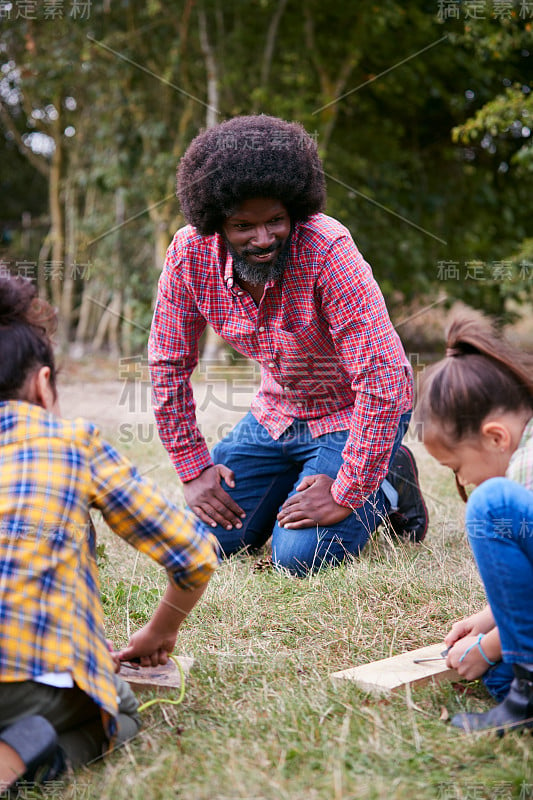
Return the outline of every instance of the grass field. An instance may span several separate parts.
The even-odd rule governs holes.
[[[99,763],[78,772],[72,781],[47,788],[60,798],[231,800],[349,800],[357,798],[440,799],[533,798],[530,735],[511,734],[500,740],[493,735],[464,736],[440,718],[463,709],[483,709],[493,702],[479,683],[417,687],[379,700],[346,683],[332,683],[330,673],[441,640],[454,619],[482,607],[484,596],[463,531],[464,507],[455,492],[452,475],[430,459],[417,442],[413,443],[432,520],[426,541],[420,546],[393,544],[385,530],[376,533],[358,561],[302,580],[274,572],[253,572],[256,556],[237,557],[221,565],[202,600],[181,628],[176,652],[196,659],[181,706],[155,706],[144,712],[145,728],[133,742]],[[166,582],[161,570],[113,536],[97,520],[102,592],[110,637],[119,645],[126,642],[129,634],[148,619]],[[174,499],[180,501],[179,485],[160,443],[145,427],[143,443],[124,435],[124,422],[149,425],[150,412],[134,402],[134,411],[122,402],[125,387],[119,383],[92,391],[64,386],[64,416],[79,414],[96,419],[106,436],[122,449]],[[220,413],[206,407],[205,418],[220,421]],[[109,409],[102,400],[109,391]]]

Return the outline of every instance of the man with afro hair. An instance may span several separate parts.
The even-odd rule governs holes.
[[[401,444],[412,409],[412,371],[388,315],[382,294],[346,227],[323,213],[326,200],[324,173],[315,142],[300,125],[267,115],[237,117],[200,133],[189,146],[178,168],[178,195],[187,225],[177,232],[169,248],[159,287],[149,345],[149,354],[155,414],[160,436],[184,485],[185,499],[200,524],[214,531],[225,554],[260,548],[271,536],[273,565],[301,576],[359,553],[375,529],[387,519],[395,536],[421,542],[427,529],[427,513],[418,485],[416,465],[409,450]],[[261,364],[262,381],[250,411],[210,453],[197,425],[190,377],[198,361],[198,343],[207,323],[237,351]]]

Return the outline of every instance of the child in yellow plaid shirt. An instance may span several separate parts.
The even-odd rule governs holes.
[[[86,763],[135,734],[139,726],[136,703],[130,689],[116,674],[120,660],[139,658],[142,666],[165,664],[175,644],[178,627],[202,594],[218,562],[215,538],[196,529],[189,518],[165,499],[155,485],[139,475],[134,466],[101,438],[95,426],[81,419],[70,421],[59,418],[55,380],[56,374],[50,335],[56,316],[48,304],[37,299],[34,285],[22,278],[0,276],[0,788],[6,788],[18,779],[55,778],[66,766]],[[126,649],[111,655],[105,639],[95,554],[95,537],[89,514],[90,508],[99,509],[110,528],[137,549],[149,555],[166,569],[169,581],[163,597],[150,622],[132,636]]]

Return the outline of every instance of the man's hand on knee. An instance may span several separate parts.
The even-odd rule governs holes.
[[[183,484],[184,494],[187,505],[199,518],[203,522],[212,527],[220,525],[227,530],[242,527],[242,519],[246,516],[243,510],[222,487],[221,483],[222,479],[232,488],[236,485],[233,471],[224,465],[218,464],[204,470],[198,477]]]
[[[298,494],[290,497],[286,500],[277,516],[277,520],[280,526],[289,529],[307,528],[316,525],[330,525],[335,524],[345,519],[352,513],[351,509],[337,504],[331,493],[331,487],[333,483],[333,479],[324,474],[305,476],[296,489]]]

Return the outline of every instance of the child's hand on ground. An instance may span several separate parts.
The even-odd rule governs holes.
[[[196,588],[192,589],[180,589],[169,583],[161,600],[150,621],[142,628],[132,636],[126,648],[116,654],[121,661],[130,661],[137,658],[142,667],[165,665],[175,646],[178,630],[181,623],[199,599],[207,586],[207,582]]]
[[[114,654],[121,661],[129,661],[133,659],[139,659],[140,666],[145,667],[164,665],[168,662],[168,659],[174,648],[176,640],[176,634],[172,635],[163,635],[155,630],[152,625],[149,623],[132,635],[128,644],[124,649]]]

